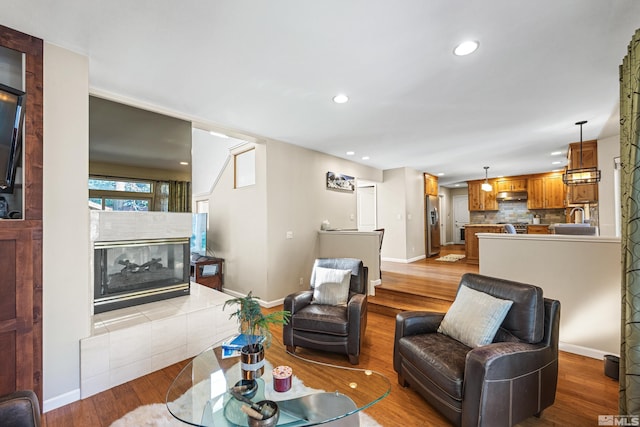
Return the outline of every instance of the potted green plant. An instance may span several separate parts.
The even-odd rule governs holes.
[[[258,302],[259,298],[252,295],[251,290],[246,296],[229,299],[223,304],[223,309],[231,305],[237,305],[236,311],[230,313],[230,318],[236,317],[239,323],[240,333],[244,335],[247,343],[241,350],[241,357],[243,378],[251,380],[261,376],[264,370],[264,348],[270,346],[271,340],[270,326],[273,324],[287,324],[290,317],[290,312],[285,310],[264,314]]]

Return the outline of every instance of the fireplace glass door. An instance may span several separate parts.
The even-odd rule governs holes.
[[[189,294],[189,271],[190,266],[189,239],[179,239],[147,240],[115,242],[96,242],[94,249],[94,312],[97,313],[120,308]]]

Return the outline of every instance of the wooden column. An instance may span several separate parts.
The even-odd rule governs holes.
[[[26,99],[23,156],[24,177],[23,190],[24,207],[22,220],[0,220],[0,396],[19,389],[29,389],[35,391],[42,407],[42,235],[43,195],[43,41],[39,39],[0,25],[0,46],[25,54],[25,83]]]

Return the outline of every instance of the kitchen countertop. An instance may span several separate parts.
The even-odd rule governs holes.
[[[465,224],[465,227],[489,227],[493,226],[498,227],[502,227],[506,224]]]

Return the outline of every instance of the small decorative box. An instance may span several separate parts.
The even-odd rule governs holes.
[[[292,368],[288,366],[277,366],[272,370],[273,382],[274,390],[278,392],[284,392],[288,391],[291,387],[292,383]]]

